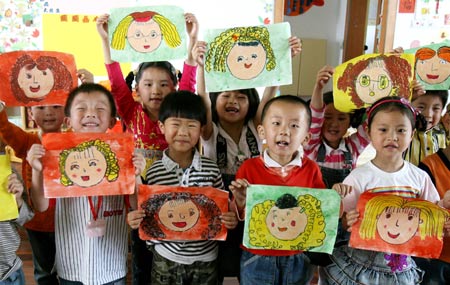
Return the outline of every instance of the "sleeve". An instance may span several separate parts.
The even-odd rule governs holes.
[[[184,62],[182,76],[179,83],[179,90],[188,91],[195,93],[196,89],[195,90],[196,82],[196,78],[197,66],[192,66],[185,63]]]
[[[347,142],[350,146],[352,150],[353,153],[355,153],[357,158],[369,144],[370,142],[369,136],[367,132],[367,118],[357,129],[356,133],[352,134],[349,138]]]
[[[421,162],[420,162],[418,166],[421,170],[425,171],[429,176],[434,186],[435,185],[436,187],[436,182],[433,174],[430,168],[425,163]]]
[[[433,183],[428,175],[423,175],[424,177],[424,186],[422,190],[422,194],[421,194],[420,198],[434,203],[440,200],[440,197],[438,192]]]
[[[27,202],[29,200],[25,191],[24,190],[23,197],[23,202],[19,210],[19,217],[14,222],[22,226],[27,222],[31,220],[34,216],[34,214],[31,208]]]
[[[317,157],[318,148],[321,143],[322,143],[321,134],[321,130],[324,120],[324,115],[325,105],[321,110],[317,110],[312,107],[311,108],[311,114],[312,114],[310,131],[311,135],[311,138],[308,143],[304,148],[305,154],[311,159],[315,161]]]

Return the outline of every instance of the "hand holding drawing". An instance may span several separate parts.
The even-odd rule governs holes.
[[[14,195],[16,200],[17,206],[19,208],[21,207],[23,202],[22,195],[24,188],[23,184],[16,174],[14,173],[13,173],[9,175],[7,185],[8,188],[8,192]]]
[[[83,85],[83,83],[94,83],[94,76],[91,72],[86,69],[78,69],[76,74],[79,79]]]
[[[228,229],[233,229],[237,226],[238,222],[238,220],[235,212],[224,212],[220,217],[222,224]]]
[[[135,167],[135,175],[138,176],[140,175],[145,168],[146,164],[146,161],[143,155],[139,152],[135,152],[133,155],[132,159],[134,167]]]
[[[302,49],[302,44],[301,40],[297,37],[295,36],[291,36],[289,39],[289,45],[291,52],[291,56],[294,57],[299,54],[301,53]]]
[[[197,41],[194,46],[191,53],[193,58],[200,67],[203,67],[204,65],[205,56],[207,47],[207,43],[203,41]]]
[[[341,196],[341,200],[342,199],[347,195],[352,192],[352,186],[345,184],[341,183],[337,183],[333,185],[332,188],[333,189]]]
[[[188,48],[188,57],[186,63],[192,66],[195,66],[196,64],[195,58],[192,55],[192,51],[196,42],[198,37],[199,27],[197,19],[194,14],[190,13],[185,13],[186,29],[186,31],[189,37]]]
[[[244,209],[246,200],[246,190],[249,185],[248,181],[245,179],[238,179],[236,180],[231,182],[231,184],[229,188],[232,192],[237,206],[240,211]]]
[[[104,56],[104,60],[105,64],[109,64],[113,62],[111,58],[111,53],[109,45],[109,38],[108,27],[109,15],[107,14],[103,14],[99,16],[98,16],[96,21],[96,25],[97,31],[101,39],[103,52]]]
[[[142,209],[137,209],[139,210],[130,211],[127,215],[127,222],[129,226],[133,229],[138,229],[140,224],[145,216],[145,211]]]
[[[356,210],[352,210],[346,213],[345,214],[343,218],[343,223],[344,229],[345,227],[347,231],[350,232],[352,231],[352,225],[358,220],[359,216],[359,212],[356,211]]]
[[[412,94],[412,99],[410,100],[414,100],[418,97],[426,93],[425,87],[421,84],[418,80],[414,79],[411,84]]]
[[[33,204],[35,210],[41,212],[47,210],[49,203],[48,199],[44,197],[43,180],[43,175],[42,173],[43,167],[41,159],[44,156],[45,152],[43,145],[39,144],[33,144],[29,150],[27,154],[27,160],[31,167],[33,172],[32,174],[31,197]]]
[[[27,160],[33,170],[40,171],[42,171],[43,166],[42,165],[41,158],[45,155],[45,151],[44,147],[40,144],[33,144],[29,150],[27,154]]]

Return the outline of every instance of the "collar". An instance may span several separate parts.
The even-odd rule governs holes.
[[[332,151],[334,151],[339,150],[343,152],[348,152],[348,150],[345,144],[345,140],[343,139],[342,138],[337,149],[334,149],[328,145],[325,141],[323,142],[325,147],[325,153],[326,155],[330,155]]]
[[[295,156],[287,165],[283,166],[282,166],[277,162],[270,157],[268,153],[268,150],[266,149],[263,154],[263,160],[266,166],[269,167],[276,167],[281,168],[289,166],[297,166],[301,167],[302,165],[303,150],[298,151],[297,152]]]
[[[162,162],[167,171],[171,171],[177,168],[180,168],[179,164],[171,159],[167,154],[168,149],[166,149],[163,153]],[[201,163],[200,154],[197,149],[194,149],[194,153],[193,158],[191,164],[189,168],[193,168],[197,170],[201,170]]]

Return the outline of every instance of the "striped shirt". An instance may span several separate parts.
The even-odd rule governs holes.
[[[310,132],[311,134],[311,138],[307,145],[304,148],[305,153],[312,161],[317,161],[317,158],[320,145],[324,143],[326,152],[324,162],[317,162],[320,166],[335,169],[341,169],[345,168],[345,161],[344,152],[349,151],[352,155],[353,168],[355,168],[358,157],[370,142],[366,130],[366,123],[361,124],[358,128],[356,133],[342,139],[338,148],[334,149],[327,145],[321,136],[322,126],[324,122],[324,117],[325,105],[321,110],[317,110],[311,107],[312,117]]]
[[[163,158],[155,162],[150,168],[147,173],[146,180],[148,185],[161,185],[176,186],[195,187],[208,186],[223,189],[223,184],[219,168],[215,162],[205,157],[201,156],[196,149],[191,166],[184,170],[175,162],[167,156],[166,151],[163,154]],[[180,242],[166,241],[158,241],[146,242],[149,244],[154,244],[154,248],[160,255],[169,260],[182,264],[191,264],[197,261],[208,262],[216,260],[218,252],[217,241],[209,240],[202,240],[200,241],[184,241]]]
[[[417,166],[426,156],[436,153],[440,148],[446,148],[446,135],[445,130],[442,130],[437,127],[435,127],[423,132],[416,131],[409,147],[405,153],[405,159],[411,163]]]
[[[106,222],[106,231],[103,237],[88,237],[85,232],[87,223],[93,219],[91,211],[87,197],[65,198],[61,198],[57,199],[56,208],[55,230],[56,248],[56,266],[58,274],[61,278],[68,280],[81,282],[84,284],[103,284],[108,283],[126,276],[127,270],[128,228],[126,222],[126,216],[124,196],[103,196],[97,219],[104,219]],[[98,203],[98,197],[92,197],[94,208],[96,208]]]

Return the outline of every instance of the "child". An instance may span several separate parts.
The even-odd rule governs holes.
[[[234,196],[239,213],[243,213],[245,205],[245,195],[247,186],[251,184],[279,185],[318,188],[325,188],[320,170],[316,163],[303,155],[302,144],[307,143],[309,138],[308,134],[311,121],[311,112],[308,105],[300,97],[286,95],[275,97],[268,101],[262,112],[262,125],[258,126],[259,138],[267,140],[267,147],[262,156],[245,160],[236,174],[236,181],[231,182],[230,189]],[[241,273],[240,278],[241,284],[309,284],[312,274],[308,258],[300,251],[262,250],[256,250],[243,247],[241,262]]]
[[[366,124],[360,124],[361,120],[359,110],[352,114],[340,112],[334,107],[332,91],[322,95],[323,86],[332,78],[335,69],[329,66],[325,66],[318,72],[315,86],[311,100],[310,106],[312,112],[311,139],[305,147],[305,154],[311,159],[317,162],[320,166],[325,184],[329,189],[336,183],[340,183],[350,172],[356,166],[356,162],[360,154],[370,142],[365,131]],[[344,138],[350,126],[359,128],[356,133]]]
[[[126,264],[127,260],[128,237],[125,213],[125,196],[116,196],[63,198],[56,199],[55,222],[56,254],[56,266],[60,284],[103,284],[114,282],[113,284],[124,284],[127,270]],[[109,91],[99,84],[84,84],[70,92],[66,102],[65,111],[67,125],[75,132],[88,133],[104,133],[115,124],[116,110],[113,97]],[[34,207],[39,211],[45,211],[49,205],[49,199],[44,197],[43,188],[43,167],[41,159],[45,152],[43,146],[35,143],[27,154],[27,160],[33,169],[31,194]],[[106,233],[101,237],[88,237],[85,232],[88,224],[101,229],[100,221],[104,221],[106,225]],[[133,161],[137,177],[144,167],[145,161],[142,155],[133,155]],[[105,217],[103,213],[110,211],[117,213],[117,215]]]
[[[206,109],[200,97],[187,91],[172,92],[164,98],[159,115],[159,125],[169,145],[168,149],[164,151],[162,159],[155,162],[147,172],[146,182],[150,185],[191,186],[211,186],[217,188],[224,188],[219,169],[214,161],[200,155],[196,147],[200,137],[201,129],[206,124]],[[152,284],[217,284],[217,257],[218,247],[216,241],[208,240],[195,241],[174,242],[168,241],[155,242],[152,249],[154,255],[151,276]],[[128,222],[133,229],[137,229],[145,214],[144,210],[136,210],[128,213]],[[221,218],[222,222],[228,229],[232,229],[236,226],[237,220],[234,212],[228,212],[223,214]]]
[[[396,96],[381,98],[374,103],[368,112],[368,132],[376,152],[375,158],[369,162],[353,170],[345,179],[342,184],[336,184],[334,188],[341,193],[347,194],[343,200],[343,209],[345,213],[344,224],[349,230],[359,217],[359,213],[355,210],[360,194],[365,191],[387,193],[385,189],[389,189],[389,194],[413,198],[419,198],[435,202],[439,200],[439,196],[430,179],[423,171],[403,159],[403,153],[408,147],[412,139],[417,117],[416,112],[407,100]],[[333,263],[321,269],[320,277],[322,284],[418,284],[421,279],[421,272],[411,257],[404,256],[404,265],[392,270],[389,264],[389,260],[400,255],[390,255],[383,252],[377,252],[352,248],[344,245],[335,249],[331,258]],[[443,205],[448,207],[450,203]]]
[[[436,152],[440,148],[446,148],[446,134],[444,129],[438,128],[444,106],[446,106],[448,95],[448,90],[427,90],[425,94],[412,99],[412,106],[417,109],[426,120],[424,128],[418,129],[415,133],[411,142],[411,144],[405,154],[405,160],[406,160],[417,166],[421,160],[427,156]]]
[[[13,148],[17,157],[22,159],[22,174],[25,184],[26,190],[29,191],[31,184],[31,166],[25,161],[27,152],[33,144],[40,143],[42,135],[48,133],[56,133],[61,132],[64,119],[64,107],[60,105],[50,105],[34,106],[30,107],[28,115],[35,123],[39,129],[38,133],[27,132],[9,121],[5,107],[1,102],[0,105],[0,135],[3,141]],[[43,212],[35,212],[33,219],[24,225],[31,245],[34,269],[34,278],[38,284],[57,284],[57,273],[54,269],[55,261],[55,249],[54,222],[55,200],[51,199],[48,209]],[[87,69],[79,69],[77,75],[82,83],[93,82],[93,75]],[[30,205],[32,201],[28,201]]]

